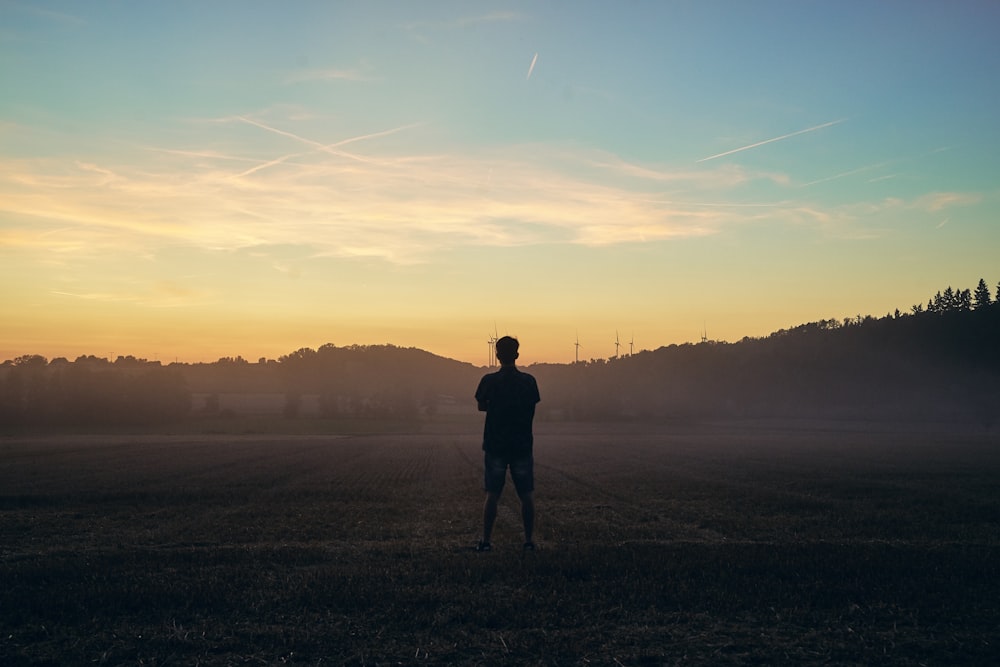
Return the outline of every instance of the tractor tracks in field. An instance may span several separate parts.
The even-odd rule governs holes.
[[[610,539],[616,543],[631,539],[640,535],[671,535],[670,540],[683,539],[700,542],[719,542],[725,538],[715,532],[674,517],[661,504],[645,502],[634,495],[600,483],[582,475],[571,472],[559,466],[536,460],[535,465],[537,471],[560,478],[574,487],[582,489],[581,497],[582,503],[574,502],[562,509],[562,515],[556,512],[551,513],[547,521],[553,524],[552,530],[563,533],[572,532],[574,522],[597,522],[604,525]]]
[[[771,495],[786,505],[791,497],[795,503],[829,507],[833,499],[819,498],[806,494],[769,487],[761,488],[750,482],[699,474],[660,462],[653,463],[636,457],[617,458],[614,484],[608,485],[559,466],[536,461],[536,470],[553,475],[584,491],[580,498],[590,500],[578,505],[577,513],[584,511],[591,519],[608,522],[609,530],[629,540],[628,534],[669,535],[668,542],[685,541],[727,543],[733,540],[727,534],[731,529],[722,526],[729,520],[733,504],[749,509],[753,504],[750,498],[758,499]],[[684,487],[701,490],[688,496],[675,486],[678,480],[684,480]],[[637,478],[634,484],[629,485],[629,470],[634,462]],[[716,508],[705,504],[707,498],[713,503],[723,500],[723,504]],[[670,494],[656,492],[657,488],[670,489],[672,481],[674,485]],[[726,520],[720,526],[717,515],[721,510]]]

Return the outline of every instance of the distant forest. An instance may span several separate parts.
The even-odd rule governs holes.
[[[951,420],[992,427],[1000,414],[1000,283],[994,300],[984,279],[973,290],[948,288],[904,312],[814,322],[733,343],[707,341],[670,346],[618,357],[566,364],[536,364],[525,369],[535,375],[542,391],[539,420],[590,420],[752,418]],[[112,360],[85,355],[73,361],[28,355],[0,364],[0,433],[26,428],[101,427],[162,424],[184,420],[237,416],[244,410],[271,411],[291,420],[313,417],[416,421],[475,412],[472,397],[478,378],[488,370],[416,349],[384,345],[326,346],[316,350],[304,348],[276,359],[223,358],[213,363],[168,364],[125,356]]]

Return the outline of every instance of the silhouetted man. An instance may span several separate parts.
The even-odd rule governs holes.
[[[486,412],[483,441],[484,459],[484,485],[486,496],[483,512],[483,535],[477,546],[477,551],[490,551],[492,530],[497,514],[497,505],[505,483],[508,468],[520,501],[525,537],[524,550],[534,550],[533,535],[534,514],[533,443],[532,424],[536,405],[540,399],[537,384],[533,376],[518,370],[514,364],[518,356],[519,342],[514,338],[505,336],[496,341],[496,356],[501,365],[499,371],[483,376],[475,394],[479,410]]]

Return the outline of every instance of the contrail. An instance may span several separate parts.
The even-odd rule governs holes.
[[[328,145],[320,146],[321,150],[327,151],[334,148],[357,141],[389,135],[403,130],[412,128],[420,125],[423,123],[414,123],[408,125],[346,139]],[[235,177],[239,178],[247,176],[264,169],[281,164],[294,157],[304,155],[307,153],[295,153],[287,155],[259,164],[236,175]],[[356,159],[361,159],[346,153],[338,152],[336,154],[353,157]],[[310,141],[295,135],[291,135],[302,141]],[[268,128],[283,134],[289,134],[272,128]],[[265,126],[258,124],[258,126],[265,127]]]
[[[320,143],[297,135],[286,131],[275,128],[253,120],[244,116],[236,116],[237,119],[241,121],[255,126],[265,130],[271,132],[288,137],[315,147],[319,149],[323,149],[324,145]]]
[[[243,116],[236,116],[237,119],[241,121],[271,132],[297,140],[325,151],[354,142],[388,135],[425,124],[421,122],[409,124],[386,130],[344,139],[330,144],[325,144],[276,128],[267,125]]]
[[[802,187],[806,187],[838,179],[871,170],[881,168],[890,164],[891,163],[887,161],[858,168],[802,184]]]
[[[289,159],[303,155],[307,153],[295,153],[287,155],[259,164],[240,173],[235,175],[234,178],[241,178],[252,174],[263,169],[269,168],[283,163]]]
[[[342,140],[335,143],[326,145],[325,148],[334,148],[358,141],[390,135],[401,131],[418,127],[424,124],[423,122],[417,122],[382,131],[354,137]]]
[[[533,57],[529,66],[528,72],[527,73],[526,80],[529,79],[532,74],[534,68],[536,64],[538,57],[538,53],[536,52]]]
[[[700,163],[754,148],[764,145],[825,128],[842,123],[845,119],[840,119],[812,127],[787,134],[717,154],[697,160]]]
[[[324,144],[256,121],[244,116],[234,116],[238,120],[260,128],[304,143],[324,152],[362,162],[370,163],[373,161],[363,157],[334,149],[340,146],[361,140],[383,136],[422,125],[424,123],[415,123],[391,129],[350,138],[329,144]],[[251,169],[240,175],[245,175],[263,168],[279,164],[296,155],[289,155]]]

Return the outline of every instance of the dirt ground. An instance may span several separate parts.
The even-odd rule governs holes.
[[[714,424],[539,424],[536,430],[537,552],[522,553],[518,502],[511,487],[503,496],[492,553],[475,553],[481,510],[481,455],[476,428],[424,428],[423,433],[360,436],[296,435],[74,436],[0,439],[0,663],[7,665],[476,664],[720,665],[733,664],[999,664],[1000,645],[1000,434],[943,426],[726,422]]]

